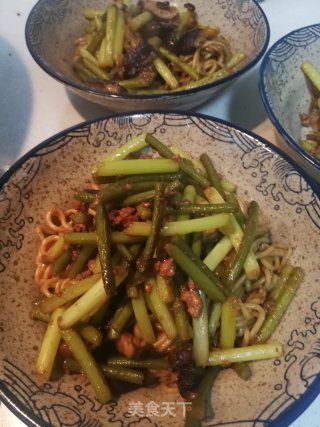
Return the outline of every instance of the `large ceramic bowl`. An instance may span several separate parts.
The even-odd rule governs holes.
[[[267,19],[259,5],[253,0],[230,0],[226,1],[216,0],[196,0],[192,2],[196,7],[200,23],[219,26],[222,32],[230,41],[233,50],[246,53],[246,59],[233,74],[218,81],[193,89],[172,93],[152,95],[121,95],[109,94],[100,90],[91,89],[79,81],[72,69],[71,64],[74,53],[74,41],[82,34],[87,25],[83,16],[83,10],[89,7],[106,8],[111,0],[40,0],[31,11],[26,24],[26,40],[30,53],[41,68],[51,76],[82,97],[104,106],[113,111],[134,111],[151,108],[164,109],[191,109],[213,97],[219,91],[232,81],[252,68],[259,60],[266,50],[269,40],[269,27]],[[174,0],[174,4],[181,6],[187,2],[183,0]]]
[[[284,344],[285,355],[279,359],[252,363],[253,376],[248,382],[239,379],[233,370],[227,369],[220,373],[213,387],[214,418],[207,421],[206,426],[285,426],[295,419],[320,392],[319,326],[320,312],[319,285],[319,260],[320,202],[319,195],[298,167],[266,141],[220,120],[198,115],[147,112],[121,115],[81,124],[52,137],[32,150],[20,160],[1,178],[0,203],[0,343],[0,381],[1,400],[29,426],[70,426],[79,427],[134,426],[183,427],[182,402],[177,393],[160,388],[144,389],[126,394],[119,401],[102,406],[95,400],[90,386],[77,375],[69,379],[43,382],[34,374],[34,366],[45,325],[30,319],[30,306],[37,293],[34,281],[34,260],[38,245],[38,237],[35,231],[36,226],[42,223],[48,207],[68,203],[73,192],[89,181],[91,168],[103,156],[133,136],[145,131],[155,135],[165,143],[176,144],[196,156],[204,152],[212,156],[218,170],[237,184],[240,196],[246,200],[255,199],[261,206],[264,217],[274,236],[289,243],[293,247],[292,263],[303,266],[306,273],[303,283],[272,338]],[[159,410],[148,415],[150,401]],[[171,405],[171,415],[164,409]]]
[[[279,40],[268,50],[261,63],[259,81],[260,92],[264,105],[269,116],[276,129],[282,137],[295,158],[317,182],[320,182],[320,161],[316,159],[306,151],[299,145],[299,140],[305,132],[300,123],[300,113],[304,113],[309,112],[311,96],[307,86],[306,79],[300,67],[304,61],[311,61],[320,69],[320,24],[317,24],[295,30],[286,35]]]

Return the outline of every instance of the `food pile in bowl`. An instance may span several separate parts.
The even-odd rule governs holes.
[[[259,5],[254,1],[246,2],[245,8],[235,0],[226,3],[215,0],[208,2],[197,0],[190,2],[179,0],[174,2],[146,0],[140,1],[104,1],[70,0],[52,3],[48,0],[39,0],[30,13],[26,26],[26,40],[30,53],[38,64],[50,75],[84,98],[105,106],[112,111],[126,111],[140,109],[190,109],[206,101],[236,78],[250,69],[257,63],[267,48],[269,37],[268,21]]]
[[[220,28],[200,24],[195,6],[191,3],[186,3],[180,9],[166,1],[143,0],[137,5],[133,4],[128,6],[124,3],[111,3],[106,10],[85,9],[83,13],[89,22],[83,37],[78,38],[75,58],[73,65],[81,80],[90,86],[112,93],[127,93],[154,94],[177,90],[182,91],[213,82],[232,73],[246,57],[243,52],[232,52],[229,41],[221,33]]]
[[[290,154],[309,174],[316,182],[320,183],[319,136],[319,76],[320,64],[319,60],[320,40],[320,24],[316,24],[297,29],[287,34],[277,41],[268,51],[262,61],[260,69],[259,84],[261,97],[270,119],[284,141],[284,146]]]
[[[308,112],[304,112],[300,114],[301,125],[306,129],[300,140],[300,146],[313,156],[320,162],[320,87],[320,71],[315,67],[313,63],[306,61],[300,66],[305,75],[307,80],[306,82],[311,94],[311,100]]]
[[[274,148],[258,138],[221,121],[200,115],[156,113],[122,115],[83,124],[55,136],[35,149],[12,168],[2,179],[3,211],[0,256],[4,287],[0,297],[0,321],[7,326],[0,330],[1,341],[7,344],[1,351],[1,396],[11,408],[29,416],[36,423],[81,425],[85,422],[100,426],[116,423],[157,426],[198,425],[203,420],[219,423],[241,423],[256,419],[285,420],[286,413],[301,397],[301,386],[309,395],[317,390],[316,372],[319,360],[315,351],[318,314],[317,264],[314,259],[319,227],[319,196],[303,175]],[[215,413],[206,413],[211,404]],[[297,335],[302,345],[295,347]],[[16,330],[22,331],[17,341]],[[232,403],[232,411],[224,411]]]

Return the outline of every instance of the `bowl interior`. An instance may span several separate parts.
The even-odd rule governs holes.
[[[292,262],[305,268],[306,276],[302,286],[273,337],[285,345],[285,356],[280,359],[252,363],[253,377],[245,383],[230,369],[224,370],[215,382],[212,395],[215,415],[210,425],[257,425],[261,422],[279,426],[288,425],[320,391],[319,375],[320,369],[319,344],[317,340],[320,314],[318,253],[320,220],[320,203],[319,196],[298,169],[273,148],[258,138],[219,120],[199,115],[148,113],[146,114],[122,115],[80,125],[53,137],[33,150],[14,166],[1,180],[0,203],[0,342],[5,344],[0,351],[0,387],[2,399],[26,421],[28,416],[35,425],[105,426],[110,424],[152,426],[183,426],[184,403],[176,392],[163,388],[142,389],[124,395],[116,402],[102,406],[95,399],[91,389],[84,379],[78,376],[63,379],[58,375],[51,381],[43,383],[34,373],[34,367],[45,326],[30,319],[30,309],[37,292],[34,282],[34,261],[39,242],[35,230],[36,226],[43,223],[46,211],[53,206],[68,206],[74,192],[86,184],[90,178],[90,171],[103,155],[143,131],[150,132],[166,143],[175,143],[195,157],[206,151],[212,157],[218,170],[237,184],[240,196],[247,201],[255,198],[261,207],[263,215],[275,238],[288,242],[293,249]]]
[[[260,80],[262,97],[271,119],[282,135],[291,146],[303,156],[320,172],[320,162],[300,148],[299,139],[305,135],[307,129],[302,127],[300,121],[300,113],[309,113],[311,97],[307,81],[301,69],[301,64],[305,61],[311,61],[319,70],[320,66],[320,24],[315,25],[296,30],[285,36],[273,45],[267,53],[261,65],[261,71]]]
[[[105,9],[111,0],[67,0],[55,2],[47,0],[40,0],[30,13],[26,27],[26,37],[29,50],[38,64],[54,77],[68,84],[75,85],[79,88],[87,87],[78,80],[72,70],[71,64],[74,53],[74,41],[84,34],[87,22],[83,15],[84,9],[91,7]],[[218,0],[206,1],[196,0],[192,3],[197,7],[200,23],[220,27],[223,35],[230,40],[232,48],[235,52],[240,51],[246,54],[247,58],[241,65],[240,69],[246,68],[266,47],[268,40],[268,25],[260,7],[253,1],[236,1],[222,2]],[[172,3],[182,7],[185,3],[185,0],[177,0]],[[96,89],[90,91],[102,93]]]

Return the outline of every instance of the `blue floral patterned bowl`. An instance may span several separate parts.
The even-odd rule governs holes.
[[[275,238],[287,242],[292,248],[292,263],[304,267],[306,275],[302,285],[272,338],[283,343],[285,354],[281,359],[252,362],[253,377],[248,381],[242,381],[231,368],[223,370],[215,381],[212,392],[215,418],[207,420],[206,426],[288,426],[320,392],[320,356],[319,327],[320,323],[319,268],[320,194],[307,179],[303,171],[276,148],[261,138],[220,120],[201,115],[147,112],[120,115],[81,124],[54,136],[33,149],[14,165],[0,180],[0,399],[29,426],[79,427],[134,426],[173,427],[184,426],[183,401],[177,392],[163,388],[140,389],[124,395],[117,401],[103,406],[97,402],[90,387],[83,377],[77,375],[43,382],[33,372],[45,325],[30,318],[31,303],[38,294],[34,281],[35,257],[39,243],[36,226],[43,223],[48,208],[68,204],[74,191],[87,183],[93,166],[106,154],[142,131],[154,134],[165,143],[176,144],[186,151],[197,156],[204,152],[213,158],[218,171],[237,184],[240,197],[247,201],[255,199],[261,207],[263,216]]]
[[[299,145],[299,140],[305,132],[300,123],[300,114],[309,112],[311,97],[305,77],[300,67],[303,62],[307,60],[312,62],[320,69],[320,23],[295,30],[286,35],[279,40],[268,50],[261,63],[259,81],[260,93],[265,107],[270,119],[288,146],[295,159],[316,181],[320,183],[320,161],[311,155]]]
[[[200,23],[220,27],[221,31],[230,42],[233,50],[242,52],[246,54],[246,60],[242,62],[234,73],[213,83],[204,85],[198,88],[177,92],[149,95],[139,95],[129,94],[123,95],[109,94],[104,91],[90,88],[80,81],[73,72],[71,64],[74,53],[74,41],[82,35],[87,24],[83,16],[83,10],[88,7],[105,8],[112,0],[39,0],[30,13],[26,25],[26,40],[29,51],[36,62],[44,71],[81,97],[104,106],[111,111],[134,111],[153,108],[162,109],[178,109],[189,110],[210,99],[220,90],[253,67],[260,59],[266,50],[269,40],[269,26],[266,16],[258,4],[253,0],[212,0],[208,1],[196,0],[192,2],[196,7]],[[185,4],[185,0],[176,0],[172,2],[178,6]]]

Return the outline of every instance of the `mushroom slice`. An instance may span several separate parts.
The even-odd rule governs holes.
[[[169,1],[161,1],[143,0],[142,3],[144,9],[147,10],[157,17],[164,20],[171,20],[178,16],[178,9],[175,7],[170,5]]]

